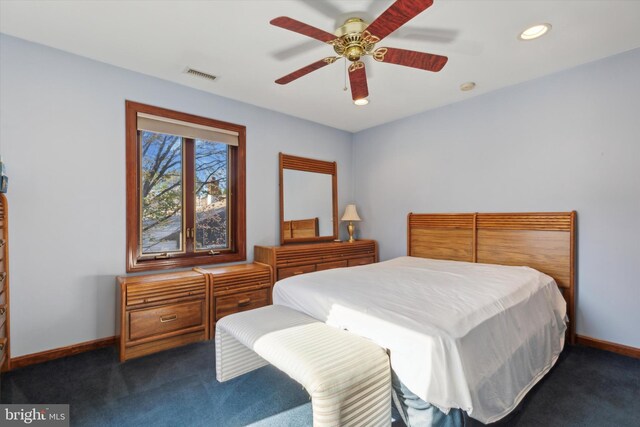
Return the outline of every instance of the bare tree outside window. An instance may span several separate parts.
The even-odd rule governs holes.
[[[195,140],[195,192],[196,198],[195,241],[197,250],[210,250],[228,247],[228,146],[225,144],[202,140]]]
[[[143,131],[140,136],[142,157],[142,254],[184,251],[182,234],[183,226],[183,152],[184,138],[176,136]],[[195,189],[194,193],[195,215],[195,236],[196,250],[209,250],[228,248],[228,229],[227,225],[228,211],[228,148],[226,144],[203,140],[185,140],[195,144]]]
[[[183,208],[182,197],[183,193],[182,178],[182,138],[177,136],[161,134],[144,131],[140,133],[142,160],[141,170],[142,174],[142,253],[177,252],[183,251],[182,239],[183,221]]]

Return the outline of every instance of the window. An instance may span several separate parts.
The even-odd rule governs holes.
[[[215,120],[127,101],[126,105],[127,137],[127,272],[129,272],[246,260],[245,225],[245,127]]]

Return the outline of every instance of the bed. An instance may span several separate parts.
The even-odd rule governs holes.
[[[407,232],[407,256],[367,266],[338,269],[288,278],[276,284],[273,295],[274,304],[288,306],[330,324],[368,338],[388,349],[394,374],[404,387],[445,414],[453,410],[462,410],[475,419],[488,424],[502,419],[516,407],[529,390],[552,368],[566,341],[574,341],[574,322],[566,323],[567,317],[573,321],[575,288],[574,269],[575,212],[559,213],[485,214],[409,214]]]

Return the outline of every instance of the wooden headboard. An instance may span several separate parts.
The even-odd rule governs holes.
[[[319,218],[296,220],[283,221],[283,230],[285,239],[315,237],[319,236]]]
[[[554,278],[567,303],[567,308],[569,319],[568,339],[571,344],[575,344],[575,237],[576,211],[556,213],[472,213],[450,214],[409,214],[407,232],[407,254],[410,256],[493,264],[528,266],[538,270]]]

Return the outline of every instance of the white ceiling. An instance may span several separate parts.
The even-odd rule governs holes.
[[[491,1],[487,0],[435,0],[434,5],[377,45],[422,51],[449,56],[449,61],[441,72],[434,73],[383,63],[367,62],[370,105],[358,107],[352,105],[350,91],[343,91],[345,70],[342,60],[284,86],[276,85],[273,80],[334,53],[329,45],[268,24],[271,19],[285,15],[332,33],[347,17],[358,16],[370,22],[392,4],[392,0],[369,1],[267,0],[191,1],[2,1],[0,5],[0,28],[1,32],[125,68],[341,129],[354,132],[628,50],[640,47],[640,1],[628,0]],[[518,34],[531,24],[552,23],[552,31],[537,41],[522,42],[517,39]],[[187,66],[219,76],[214,83],[183,73]],[[472,80],[478,85],[473,92],[460,92],[459,85]]]

